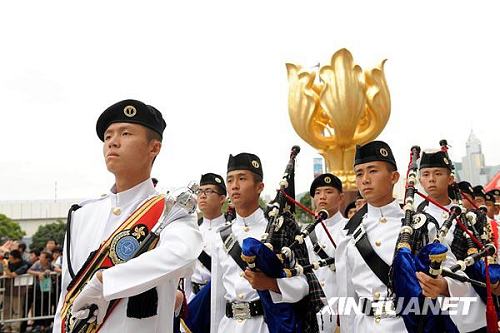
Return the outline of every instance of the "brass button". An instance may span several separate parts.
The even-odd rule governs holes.
[[[375,301],[379,300],[381,295],[380,292],[376,291],[378,292],[376,292],[373,294],[374,300],[377,300]]]
[[[245,295],[243,293],[239,293],[241,294],[238,294],[238,298],[241,299],[243,299]]]
[[[240,277],[244,277],[244,272],[242,272],[244,271],[240,272]]]
[[[326,249],[326,245],[325,244],[321,244],[321,248],[324,249]]]
[[[121,208],[117,207],[116,207],[112,209],[112,213],[115,215],[117,215],[117,216],[121,214]]]
[[[242,229],[246,232],[248,232],[250,229],[250,227],[246,226]]]
[[[381,318],[380,317],[376,317],[375,319],[375,323],[379,324],[381,320]]]
[[[381,246],[381,241],[380,240],[376,240],[375,243],[375,244],[377,247]]]
[[[323,288],[325,286],[325,282],[323,281],[320,283]]]
[[[387,222],[387,218],[385,217],[381,217],[379,220],[380,223],[386,223]]]

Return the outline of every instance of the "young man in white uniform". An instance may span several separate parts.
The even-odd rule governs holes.
[[[211,309],[211,333],[225,333],[229,332],[248,333],[265,333],[269,331],[264,320],[262,307],[257,290],[269,290],[273,302],[295,303],[307,295],[309,289],[307,281],[304,276],[277,279],[271,278],[260,272],[254,272],[247,269],[243,271],[230,254],[233,247],[231,242],[223,242],[220,236],[212,252]],[[242,153],[235,156],[230,154],[227,171],[227,188],[229,196],[236,210],[236,219],[228,227],[232,236],[228,239],[233,239],[241,246],[244,238],[251,237],[259,239],[265,232],[268,223],[263,211],[259,206],[259,197],[264,187],[262,165],[258,156],[248,153]],[[222,228],[221,232],[226,229]]]
[[[334,257],[336,245],[340,243],[344,233],[344,228],[347,221],[340,212],[339,209],[344,197],[342,187],[342,183],[339,178],[332,174],[326,173],[315,178],[310,187],[310,194],[313,199],[314,205],[316,211],[327,210],[329,218],[323,221],[328,231],[329,236],[322,225],[318,224],[306,240],[310,263],[330,257]],[[334,296],[335,274],[335,269],[333,265],[330,267],[322,267],[314,271],[328,300]],[[334,245],[330,239],[329,235],[333,238]]]
[[[103,153],[107,169],[115,176],[115,183],[110,192],[100,198],[82,203],[80,209],[73,211],[71,222],[71,231],[65,242],[62,278],[62,291],[54,323],[54,333],[61,333],[61,309],[64,302],[67,288],[72,278],[69,269],[76,273],[81,269],[90,253],[95,250],[147,199],[157,195],[150,176],[153,163],[160,151],[163,131],[166,125],[161,113],[155,108],[136,100],[124,100],[111,106],[102,113],[97,122],[97,135],[103,142]],[[72,313],[82,315],[92,303],[98,306],[95,316],[98,323],[104,322],[100,332],[134,333],[139,332],[171,332],[176,290],[180,278],[191,273],[195,261],[202,249],[202,239],[193,214],[170,223],[162,232],[157,247],[129,261],[98,272],[93,276],[73,303]],[[143,293],[153,288],[157,291],[157,301],[142,305],[144,313],[137,313],[129,308],[129,297]],[[114,299],[122,299],[104,321],[109,302]]]
[[[198,222],[199,227],[203,238],[203,250],[197,260],[193,274],[185,280],[185,293],[188,302],[192,300],[197,293],[211,280],[211,250],[215,241],[220,237],[216,231],[226,223],[224,214],[222,212],[222,208],[226,199],[227,192],[224,180],[221,176],[213,173],[208,173],[201,176],[200,183],[200,187],[197,194],[198,198],[198,207],[202,213],[202,217]]]
[[[355,301],[374,306],[380,301],[390,302],[387,285],[389,276],[388,272],[393,259],[396,244],[401,228],[402,219],[404,215],[399,203],[393,198],[393,188],[399,179],[396,162],[390,148],[384,141],[373,141],[363,146],[357,147],[355,156],[354,169],[356,177],[356,184],[366,202],[366,207],[358,211],[354,217],[346,224],[346,236],[339,244],[336,251],[337,281],[336,295],[343,297],[352,297]],[[352,313],[339,316],[341,332],[407,332],[403,319],[399,316],[389,312],[384,313],[380,316],[367,313]],[[422,286],[425,295],[434,297],[440,294],[440,288],[447,287],[446,280],[441,279],[425,280],[426,286]]]

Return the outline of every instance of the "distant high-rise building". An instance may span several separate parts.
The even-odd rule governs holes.
[[[324,162],[323,163],[323,158],[319,157],[313,159],[313,164],[314,178],[324,173],[323,169],[324,170],[323,166]]]
[[[466,143],[466,154],[462,159],[462,163],[455,163],[457,173],[459,180],[465,180],[474,185],[485,185],[500,169],[500,165],[494,166],[486,166],[484,154],[482,152],[481,142],[472,130]]]

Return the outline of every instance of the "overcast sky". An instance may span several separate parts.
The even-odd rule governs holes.
[[[465,152],[465,142],[472,128],[481,141],[487,165],[500,164],[498,97],[500,93],[499,42],[500,21],[497,1],[420,1],[411,6],[405,1],[250,1],[102,1],[7,1],[0,4],[0,148],[0,200],[53,199],[57,181],[57,198],[95,197],[108,190],[114,179],[106,170],[95,128],[96,119],[107,106],[126,98],[139,99],[160,109],[167,122],[162,152],[153,171],[163,188],[182,186],[206,172],[225,173],[228,155],[246,151],[258,154],[262,159],[267,194],[276,188],[286,164],[291,146],[297,144],[302,147],[297,166],[297,186],[299,191],[307,190],[313,177],[312,160],[317,153],[297,136],[290,123],[287,104],[288,86],[285,62],[310,66],[327,63],[334,52],[344,47],[351,51],[357,64],[366,70],[387,57],[386,74],[392,101],[392,116],[379,138],[391,144],[401,169],[407,166],[410,146],[417,144],[424,148],[436,148],[440,139],[446,138],[452,146],[450,156],[459,161]]]

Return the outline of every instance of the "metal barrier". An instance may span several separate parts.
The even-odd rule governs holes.
[[[13,278],[0,276],[0,327],[9,327],[11,332],[20,332],[23,326],[25,327],[28,321],[34,321],[35,325],[39,324],[43,326],[48,326],[54,317],[60,293],[61,279],[60,273],[51,272],[42,279],[28,274],[21,275]]]

